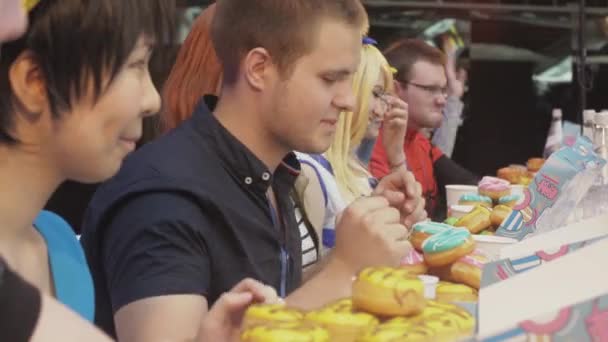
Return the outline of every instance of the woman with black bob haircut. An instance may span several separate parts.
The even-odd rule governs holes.
[[[83,251],[71,228],[57,215],[41,210],[51,195],[63,181],[70,180],[86,183],[100,182],[113,176],[119,169],[123,160],[134,148],[142,133],[142,118],[159,112],[160,98],[151,81],[148,64],[155,45],[171,40],[174,23],[174,0],[27,0],[24,5],[28,11],[29,27],[20,39],[0,45],[0,190],[0,264],[28,284],[44,298],[54,298],[88,321],[93,321],[95,300],[92,280]],[[209,336],[234,332],[221,324],[229,320],[223,316],[240,315],[246,306],[253,301],[272,301],[277,297],[263,285],[250,280],[244,280],[209,312],[200,329]],[[11,310],[2,315],[2,330],[23,317]],[[21,312],[40,312],[41,299],[24,304]],[[78,331],[78,321],[67,317]],[[46,320],[38,320],[39,329]]]

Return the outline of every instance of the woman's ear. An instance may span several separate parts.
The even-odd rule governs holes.
[[[14,95],[24,110],[28,113],[33,114],[42,113],[48,105],[46,86],[46,82],[42,70],[35,57],[31,52],[26,51],[19,55],[9,68],[8,76],[10,86]]]

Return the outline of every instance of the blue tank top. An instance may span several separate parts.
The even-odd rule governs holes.
[[[92,323],[94,316],[94,289],[91,274],[82,248],[69,224],[57,215],[47,211],[42,211],[35,220],[34,225],[46,241],[51,273],[53,280],[57,300],[67,306]]]

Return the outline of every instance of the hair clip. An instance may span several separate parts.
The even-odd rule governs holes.
[[[393,75],[397,74],[398,73],[398,69],[394,67],[390,66],[389,69]]]
[[[39,4],[40,0],[23,0],[22,4],[26,11],[29,12],[32,10]]]
[[[367,37],[363,37],[362,42],[365,45],[377,45],[377,41],[372,38],[365,36]]]

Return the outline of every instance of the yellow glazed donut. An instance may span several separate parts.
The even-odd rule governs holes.
[[[463,257],[454,263],[451,268],[451,274],[455,282],[465,284],[479,290],[480,286],[483,266],[490,260],[486,256],[478,252],[475,252],[471,254]]]
[[[469,313],[453,304],[445,303],[445,307],[434,301],[428,304],[423,313],[417,316],[412,319],[414,325],[427,327],[433,330],[437,340],[453,341],[459,338],[471,335],[473,332],[475,322],[473,318]]]
[[[491,213],[490,218],[492,226],[497,227],[499,227],[504,220],[511,214],[512,210],[512,208],[505,205],[496,205],[498,206],[494,207]]]
[[[437,267],[451,264],[460,258],[471,253],[475,249],[475,244],[469,231],[465,228],[454,228],[452,229],[432,236],[425,240],[423,244],[423,250],[425,261],[430,267]]]
[[[294,322],[301,321],[304,317],[302,312],[293,308],[289,308],[281,304],[257,304],[249,307],[245,313],[243,323],[244,328],[248,328],[257,325],[270,324],[278,322]]]
[[[344,298],[330,303],[323,307],[323,309],[330,309],[342,311],[349,310],[351,311],[354,310],[351,298]]]
[[[401,331],[408,334],[408,338],[412,335],[416,336],[421,341],[454,341],[461,337],[470,336],[473,332],[475,321],[473,317],[463,309],[457,306],[452,304],[433,301],[427,301],[427,305],[421,313],[415,316],[409,317],[398,317],[390,320],[379,326],[376,332],[382,330],[396,332]],[[395,341],[408,341],[410,340],[397,339]]]
[[[424,286],[421,280],[407,271],[402,269],[385,267],[379,267],[377,268],[367,268],[360,272],[357,278],[353,284],[353,292],[352,297],[354,309],[363,311],[383,317],[402,316],[407,316],[414,315],[422,311],[425,305],[424,292]]]
[[[412,274],[417,275],[427,274],[428,268],[426,264],[425,264],[423,256],[414,249],[411,249],[409,253],[405,256],[401,262],[400,267],[401,268],[406,270]]]
[[[545,162],[545,159],[541,158],[530,158],[527,163],[527,167],[530,172],[537,172],[541,169]]]
[[[512,184],[518,184],[520,181],[521,177],[525,175],[525,174],[527,170],[524,166],[523,170],[518,168],[512,167],[506,167],[498,170],[497,174],[498,178],[500,178],[508,181]]]
[[[325,342],[330,341],[330,336],[327,330],[311,323],[300,321],[294,322],[277,322],[254,326],[244,331],[241,335],[241,342],[282,342],[286,341],[295,342]]]
[[[362,336],[357,342],[430,342],[437,341],[433,330],[429,328],[421,326],[415,326],[411,324],[399,325],[385,325],[381,325],[370,333]]]
[[[377,318],[367,313],[354,311],[347,305],[342,306],[336,306],[316,311],[311,312],[305,315],[305,320],[309,321],[326,329],[330,335],[331,341],[344,342],[355,342],[356,338],[373,330],[379,323]]]
[[[465,302],[473,302],[477,301],[478,297],[476,290],[466,285],[461,284],[457,284],[446,282],[440,281],[436,289],[436,300],[442,302],[452,302],[456,301]]]
[[[453,228],[454,227],[446,224],[428,221],[418,223],[413,226],[412,231],[410,238],[410,242],[415,249],[422,252],[422,243],[429,237],[438,233],[440,233]]]
[[[490,227],[491,225],[491,210],[485,207],[481,206],[476,206],[473,210],[464,216],[456,223],[456,227],[466,227],[472,234],[476,234]]]
[[[518,184],[522,185],[527,186],[532,182],[535,176],[535,175],[529,172],[520,178],[520,182]]]

